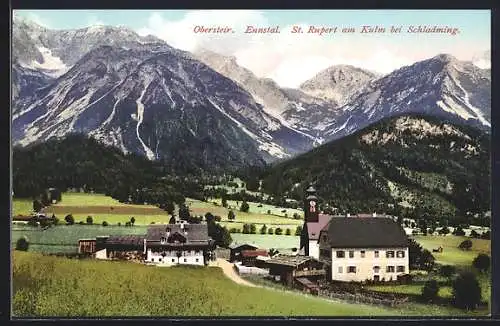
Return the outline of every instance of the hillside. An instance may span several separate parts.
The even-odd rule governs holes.
[[[468,211],[481,212],[489,210],[490,166],[490,143],[489,136],[478,130],[419,115],[408,115],[383,120],[342,139],[326,144],[296,158],[274,166],[265,173],[263,185],[265,191],[278,195],[288,194],[297,199],[301,199],[304,187],[310,182],[316,182],[319,194],[325,202],[346,212],[361,211],[374,211],[387,208],[387,204],[397,204],[408,207],[417,206],[417,208],[434,216],[450,216]]]
[[[182,267],[160,268],[126,262],[80,261],[25,252],[14,251],[13,256],[13,287],[12,314],[16,317],[108,317],[131,316],[157,317],[222,316],[274,316],[279,317],[302,316],[378,316],[463,315],[468,313],[461,310],[444,307],[433,307],[417,304],[411,304],[390,308],[328,300],[293,292],[287,292],[271,289],[249,287],[237,284],[225,276],[218,267]]]
[[[360,310],[358,305],[327,301],[295,294],[238,285],[224,276],[221,270],[216,267],[199,268],[191,267],[158,268],[123,262],[79,261],[53,257],[44,257],[39,254],[15,252],[13,264],[13,315],[26,317],[31,316],[208,316],[254,316],[364,315],[379,315],[390,314],[390,310],[367,306]]]
[[[104,192],[113,185],[126,181],[131,185],[140,181],[145,183],[158,177],[160,170],[155,170],[153,164],[142,157],[135,155],[125,155],[118,149],[100,144],[94,139],[78,135],[71,135],[62,140],[51,140],[41,144],[29,146],[25,148],[15,147],[13,151],[13,190],[15,195],[21,197],[29,197],[33,194],[37,194],[46,187],[58,187],[63,190],[69,187],[82,187],[86,186],[95,190]]]

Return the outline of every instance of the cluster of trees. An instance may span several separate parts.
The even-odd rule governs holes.
[[[425,249],[417,242],[413,239],[409,239],[409,264],[411,269],[419,269],[429,271],[433,269],[435,262],[435,258],[429,250]]]

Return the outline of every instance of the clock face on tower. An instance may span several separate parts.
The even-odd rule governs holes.
[[[312,213],[316,212],[316,202],[314,201],[310,201],[309,204],[309,211]]]

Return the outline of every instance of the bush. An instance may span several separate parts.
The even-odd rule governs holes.
[[[29,242],[27,238],[23,236],[17,240],[15,249],[21,251],[27,251],[29,247]]]
[[[293,219],[299,220],[300,219],[301,219],[300,215],[298,213],[294,213],[293,215]]]
[[[271,215],[271,210],[267,210],[267,214],[270,215]]]
[[[65,216],[65,220],[68,226],[69,225],[73,225],[75,222],[74,217],[70,214],[69,214]]]
[[[136,220],[135,221],[135,217],[131,217],[130,222],[131,225],[134,225]]]
[[[102,224],[102,226],[108,226],[108,223],[105,221],[103,221]]]
[[[295,233],[296,236],[300,236],[302,232],[302,226],[298,225],[300,226],[297,226]]]
[[[443,265],[442,267],[441,265],[440,272],[439,270],[441,276],[448,278],[452,277],[455,273],[456,271],[456,267],[452,265]]]
[[[490,267],[490,257],[487,255],[482,253],[475,257],[475,258],[472,263],[473,267],[474,267],[480,271],[483,272],[487,271]]]
[[[444,235],[446,235],[450,233],[450,229],[449,231],[448,227],[443,227],[443,228],[439,230],[439,234]]]
[[[120,226],[121,226],[121,222],[118,222],[117,225]]]
[[[471,237],[474,238],[480,238],[480,235],[474,230],[472,230],[470,234]]]
[[[468,310],[474,310],[481,301],[481,288],[477,279],[475,275],[471,272],[464,272],[457,277],[453,283],[452,288],[453,297],[453,301],[454,305],[460,308]]]
[[[472,247],[472,241],[468,239],[463,241],[459,244],[458,248],[462,250],[470,250]]]
[[[214,217],[215,222],[216,221],[217,222],[221,222],[221,217],[217,215]]]
[[[79,225],[83,225],[86,224],[82,221],[79,221],[78,223]]]
[[[260,234],[264,234],[263,235],[267,234],[267,226],[265,224],[261,227],[260,232]]]
[[[465,235],[465,231],[460,227],[459,227],[455,228],[455,229],[452,234],[456,236],[463,236]]]
[[[482,233],[480,237],[481,239],[485,239],[489,240],[491,237],[491,233],[488,229],[488,231]]]
[[[288,228],[287,227],[285,234],[287,235],[291,235],[291,230]]]
[[[235,218],[235,214],[231,209],[228,213],[228,220],[233,221]]]
[[[242,205],[241,203],[240,211],[244,212],[248,212],[249,210],[249,204],[245,201],[243,201]]]
[[[93,224],[93,218],[90,216],[89,215],[86,219],[86,224],[91,225]]]
[[[283,231],[282,229],[278,227],[279,228],[276,228],[275,233],[276,235],[280,235],[284,232]]]
[[[256,234],[256,226],[253,222],[251,225],[250,223],[250,234]]]
[[[268,234],[273,235],[274,233],[274,229],[273,228],[269,228],[268,230]]]

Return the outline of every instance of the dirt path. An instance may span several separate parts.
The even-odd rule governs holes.
[[[253,287],[260,287],[256,285],[247,281],[240,277],[236,271],[234,269],[233,264],[224,259],[219,258],[214,262],[210,262],[210,266],[214,266],[222,268],[224,274],[229,278],[235,282],[242,285]]]

